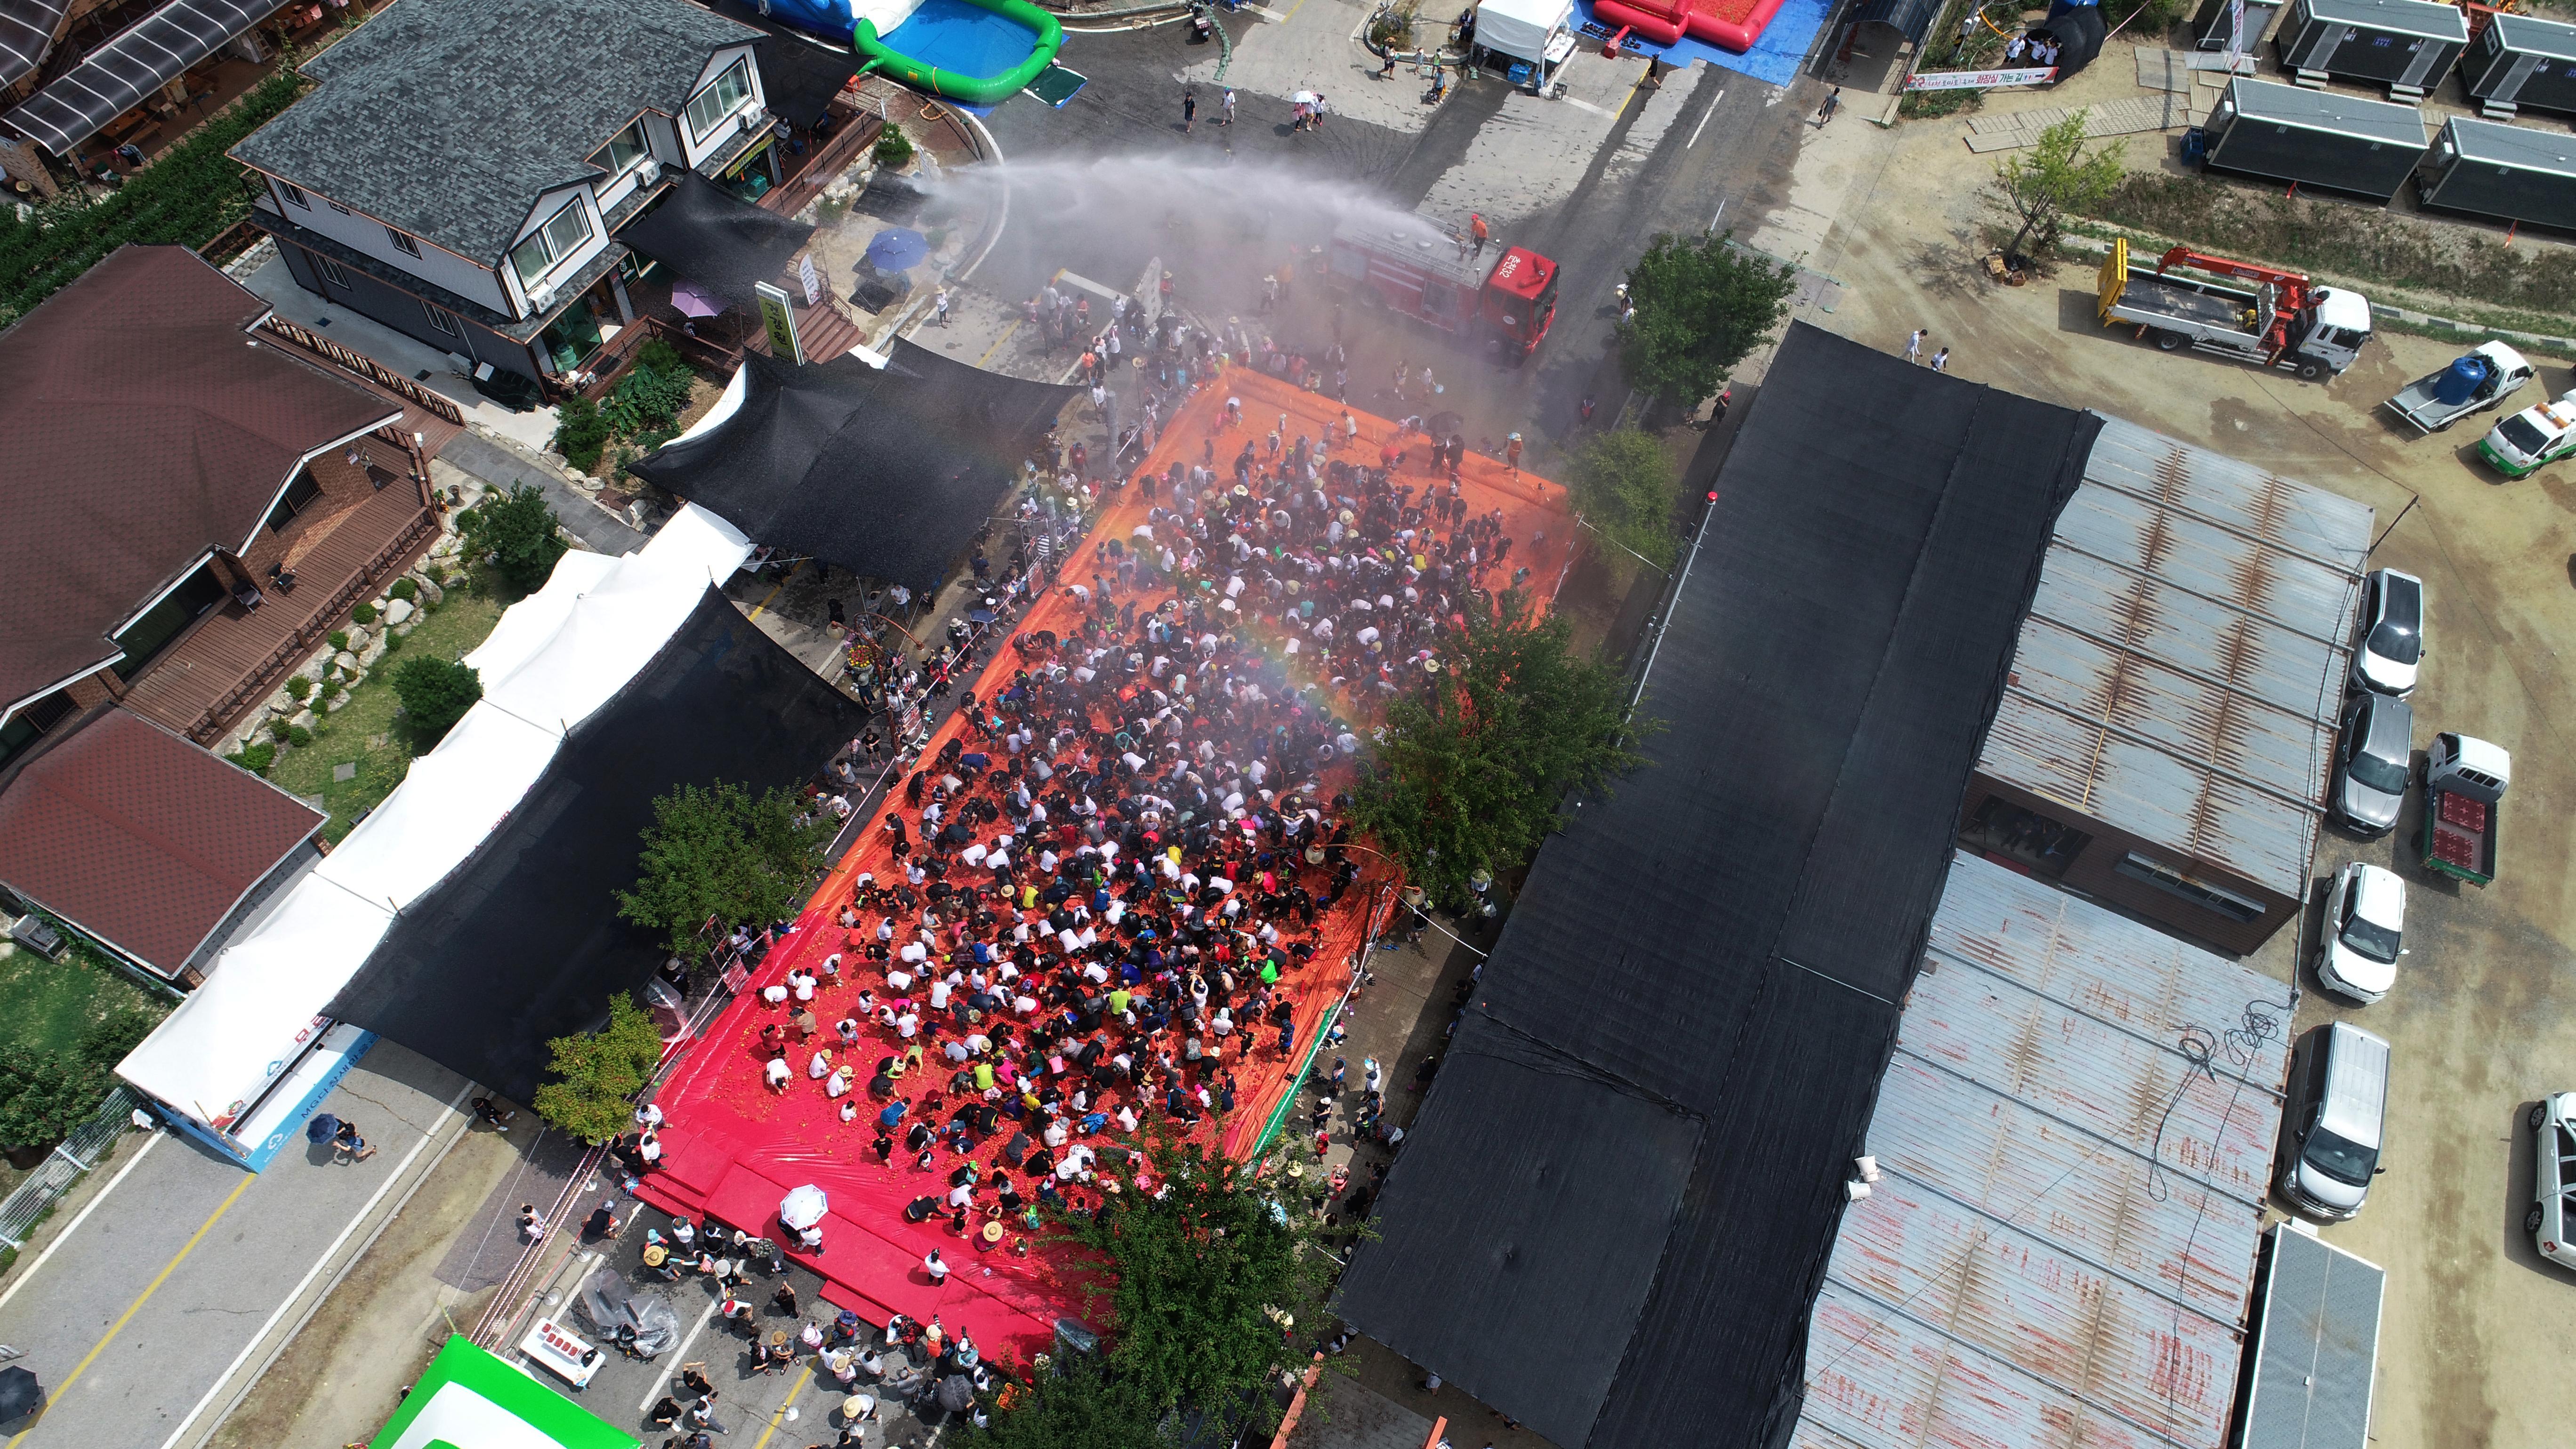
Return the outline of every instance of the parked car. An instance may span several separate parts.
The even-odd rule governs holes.
[[[2415,690],[2424,644],[2424,601],[2422,580],[2410,574],[2385,568],[2368,573],[2360,620],[2360,635],[2353,653],[2351,676],[2354,685],[2402,698]]]
[[[2396,824],[2410,778],[2412,711],[2406,700],[2365,690],[2357,692],[2347,705],[2338,742],[2336,774],[2329,802],[2333,814],[2355,833],[2371,838],[2388,833]]]
[[[2408,952],[2403,947],[2404,883],[2393,871],[2356,860],[2339,871],[2326,903],[2323,938],[2315,965],[2321,984],[2334,995],[2364,1005],[2380,1000],[2394,984],[2397,960]]]
[[[2302,1214],[2334,1222],[2353,1218],[2362,1208],[2372,1179],[2384,1169],[2380,1162],[2391,1049],[2385,1040],[2349,1023],[2335,1022],[2314,1029],[2296,1054],[2285,1111],[2286,1143],[2278,1183],[2285,1198]]]
[[[2532,1107],[2526,1119],[2535,1137],[2535,1201],[2525,1214],[2525,1229],[2533,1234],[2540,1256],[2576,1269],[2576,1242],[2569,1242],[2568,1230],[2576,1213],[2576,1161],[2576,1092],[2559,1092],[2546,1097]]]

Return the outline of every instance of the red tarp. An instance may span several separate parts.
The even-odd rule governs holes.
[[[918,1170],[900,1147],[889,1165],[878,1164],[869,1148],[881,1102],[857,1091],[861,1113],[849,1123],[802,1068],[811,1048],[790,1052],[800,1070],[785,1093],[769,1091],[763,1080],[762,1030],[786,1011],[764,1005],[758,988],[778,982],[794,967],[815,968],[826,954],[844,953],[845,978],[822,987],[811,1005],[825,1028],[815,1045],[832,1043],[830,1029],[862,987],[884,988],[834,918],[860,872],[900,879],[882,832],[869,831],[819,888],[793,933],[771,950],[746,990],[724,1011],[658,1097],[666,1117],[661,1168],[646,1177],[641,1195],[666,1211],[710,1214],[727,1225],[787,1241],[775,1214],[786,1191],[809,1182],[827,1192],[831,1205],[820,1255],[789,1254],[827,1279],[826,1298],[881,1323],[892,1311],[970,1333],[986,1353],[1019,1362],[1046,1348],[1057,1316],[1083,1316],[1082,1264],[1057,1249],[1016,1251],[1032,1235],[1004,1219],[1006,1234],[988,1250],[980,1235],[980,1214],[962,1239],[943,1216],[916,1225],[903,1220],[903,1206],[947,1191],[948,1175],[963,1159],[943,1150],[935,1168]],[[1259,1144],[1347,982],[1349,963],[1367,935],[1362,917],[1392,872],[1372,852],[1359,857],[1369,867],[1338,908],[1319,917],[1312,960],[1282,975],[1296,1007],[1296,1054],[1284,1057],[1268,1043],[1232,1061],[1239,1103],[1233,1114],[1211,1115],[1198,1131],[1230,1156],[1249,1156]],[[1179,409],[1147,463],[1195,462],[1211,436],[1222,457],[1241,445],[1224,436],[1223,401],[1241,398],[1244,424],[1257,437],[1288,417],[1283,436],[1342,437],[1342,409],[1329,399],[1235,368]],[[1535,595],[1552,596],[1572,529],[1562,489],[1471,453],[1462,466],[1463,490],[1474,513],[1501,509]],[[1134,487],[1117,496],[1063,569],[1065,583],[1087,580],[1093,541],[1128,537],[1151,507]],[[1079,602],[1063,589],[1035,604],[1020,631],[1052,630],[1062,637],[1079,627]],[[1358,447],[1337,443],[1336,452],[1372,464],[1397,427],[1389,421],[1357,412]],[[972,684],[978,698],[993,698],[1025,662],[1009,647]],[[870,1025],[860,1047],[845,1055],[864,1066],[899,1047],[891,1032]],[[1430,445],[1418,434],[1401,480],[1420,485]],[[923,1259],[934,1248],[952,1269],[945,1283],[933,1287]],[[931,737],[924,759],[963,729],[956,715]],[[907,1076],[902,1096],[918,1099],[937,1071]],[[1520,551],[1542,529],[1551,536],[1546,546]],[[1308,871],[1308,885],[1326,883],[1323,871]],[[918,811],[904,811],[918,839]],[[1355,707],[1347,690],[1335,707]]]

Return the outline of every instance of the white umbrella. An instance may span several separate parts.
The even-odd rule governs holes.
[[[825,1215],[828,1205],[826,1196],[819,1187],[808,1184],[793,1189],[782,1199],[779,1209],[780,1220],[791,1230],[802,1231],[820,1222]]]
[[[1300,90],[1293,93],[1290,98],[1292,103],[1302,105],[1311,105],[1317,102],[1320,98],[1318,94],[1310,90]]]

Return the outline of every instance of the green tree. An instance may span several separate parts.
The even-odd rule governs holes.
[[[123,1004],[111,1009],[85,1029],[80,1046],[80,1059],[103,1074],[111,1071],[158,1025],[158,1015],[131,1004]]]
[[[1011,1397],[1010,1408],[992,1414],[988,1433],[976,1437],[993,1449],[1178,1449],[1178,1436],[1171,1422],[1155,1406],[1139,1381],[1117,1377],[1107,1363],[1091,1357],[1072,1357],[1054,1363]]]
[[[663,932],[673,954],[693,955],[698,931],[712,917],[723,931],[743,924],[760,925],[791,915],[803,903],[821,848],[835,834],[836,822],[808,810],[794,794],[774,788],[755,798],[743,786],[720,779],[706,786],[684,784],[654,802],[655,823],[644,831],[636,887],[616,893],[621,918]]]
[[[418,746],[425,749],[435,744],[484,695],[478,671],[460,661],[424,656],[406,660],[393,672],[392,683]]]
[[[1673,520],[1680,476],[1661,443],[1642,431],[1625,427],[1593,436],[1575,457],[1568,483],[1576,508],[1588,524],[1662,568],[1669,568],[1677,555],[1677,538]]]
[[[459,516],[459,525],[472,554],[491,556],[501,577],[514,588],[529,592],[544,585],[558,559],[569,549],[559,534],[559,519],[537,488],[521,482],[506,492],[487,496],[479,505]]]
[[[0,1148],[44,1147],[60,1140],[96,1107],[112,1085],[106,1072],[78,1055],[22,1045],[0,1048]]]
[[[2085,213],[2100,205],[2124,177],[2124,146],[2118,141],[2087,149],[2085,131],[2088,110],[2080,108],[2061,121],[2044,129],[2036,145],[2013,153],[1994,166],[1994,180],[1987,188],[1988,201],[2019,224],[2004,252],[2019,255],[2027,241],[2035,239],[2042,250],[2054,247],[2067,212]]]
[[[1687,409],[1720,392],[1732,370],[1786,318],[1796,269],[1729,245],[1733,233],[1689,239],[1660,234],[1628,273],[1629,294],[1636,314],[1619,328],[1622,366],[1629,382],[1669,404]]]
[[[1351,818],[1402,862],[1413,882],[1443,904],[1464,904],[1476,873],[1498,874],[1526,860],[1558,824],[1562,798],[1569,790],[1600,791],[1641,761],[1633,745],[1652,724],[1629,716],[1626,684],[1607,661],[1574,657],[1569,620],[1557,613],[1533,622],[1527,599],[1515,590],[1501,593],[1492,612],[1470,611],[1466,633],[1439,656],[1443,667],[1429,688],[1400,695],[1390,704],[1382,740],[1363,772]]]
[[[539,1086],[532,1105],[546,1121],[592,1145],[606,1142],[629,1128],[633,1098],[645,1088],[660,1060],[663,1044],[650,1015],[623,994],[608,998],[609,1021],[599,1031],[556,1038],[550,1042],[552,1072],[557,1079]]]

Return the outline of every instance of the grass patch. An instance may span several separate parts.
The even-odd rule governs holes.
[[[390,679],[391,665],[416,656],[455,660],[481,643],[492,631],[508,601],[476,571],[471,588],[462,579],[447,586],[444,603],[429,614],[350,692],[344,708],[318,717],[312,743],[281,751],[268,773],[272,781],[295,795],[320,799],[329,817],[323,835],[336,845],[364,813],[383,800],[406,775],[417,748],[395,716],[399,703]],[[353,779],[334,780],[336,766],[356,764]]]
[[[85,1031],[117,1008],[132,1008],[158,1020],[174,1005],[170,997],[140,985],[96,953],[87,943],[67,936],[69,947],[61,961],[51,961],[22,947],[0,962],[0,1001],[8,1002],[8,1010],[0,1012],[0,1044],[69,1052],[79,1049]]]

